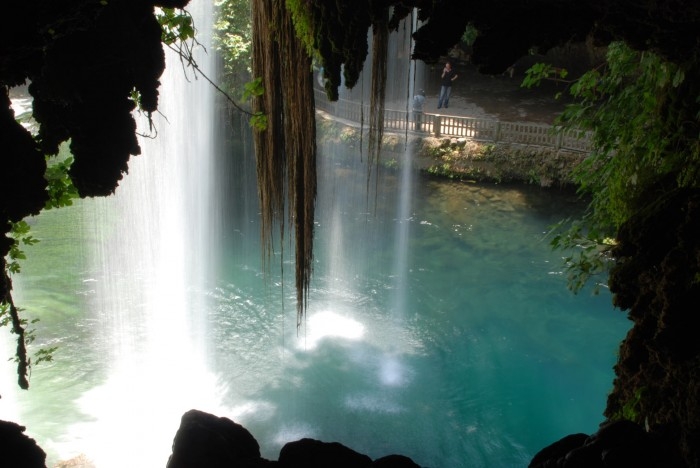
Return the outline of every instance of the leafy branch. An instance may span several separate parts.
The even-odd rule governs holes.
[[[564,267],[566,272],[568,289],[577,294],[592,278],[598,277],[606,279],[613,264],[613,259],[611,251],[615,244],[614,240],[608,237],[604,237],[594,230],[585,230],[582,222],[573,222],[568,219],[555,224],[547,235],[550,239],[550,245],[553,249],[569,253],[563,257]],[[593,288],[593,293],[598,294],[602,281],[595,281]]]
[[[21,317],[19,313],[24,310],[16,307],[10,294],[0,302],[0,327],[11,325],[11,332],[17,335],[17,346],[15,356],[11,359],[17,364],[18,384],[22,389],[28,389],[29,385],[29,379],[31,375],[31,369],[35,366],[43,362],[52,362],[54,354],[58,347],[41,348],[34,353],[34,360],[28,356],[27,348],[36,340],[36,330],[28,327],[39,322],[38,318],[29,321],[25,318]]]
[[[206,50],[196,38],[196,31],[191,14],[187,10],[178,9],[162,8],[156,16],[162,28],[162,34],[161,38],[164,45],[177,54],[184,68],[193,68],[196,78],[197,74],[202,77],[231,104],[239,111],[249,116],[251,120],[251,126],[259,130],[264,130],[267,126],[267,119],[265,115],[259,112],[253,113],[243,108],[225,91],[219,86],[205,73],[200,68],[194,57],[194,47],[199,46]],[[254,80],[250,89],[256,89],[255,93],[244,94],[244,100],[248,96],[258,96],[262,94],[262,80]],[[248,92],[249,82],[246,86],[246,92]]]
[[[22,220],[11,224],[10,236],[13,241],[8,255],[9,261],[6,266],[7,270],[10,274],[15,274],[19,273],[21,269],[19,261],[26,259],[26,255],[21,248],[21,245],[34,245],[40,241],[30,234],[30,226],[26,221]]]
[[[573,83],[575,80],[567,80],[568,70],[564,68],[556,67],[550,64],[544,63],[536,63],[527,70],[521,86],[529,89],[540,84],[542,80],[550,80],[558,82]]]
[[[685,79],[689,75],[683,65],[669,62],[651,52],[639,52],[618,41],[609,45],[605,62],[585,73],[571,84],[569,91],[574,100],[556,120],[562,128],[593,132],[593,150],[574,171],[574,178],[579,187],[579,193],[591,198],[585,218],[573,223],[568,234],[555,236],[554,248],[575,248],[579,254],[566,257],[572,290],[579,290],[588,278],[608,268],[611,264],[609,239],[656,191],[664,188],[700,186],[700,171],[697,163],[700,159],[700,146],[697,141],[698,127],[695,103],[700,102],[700,86]],[[534,85],[555,71],[547,65],[539,64],[530,70],[525,80],[526,86]]]
[[[246,100],[256,97],[260,97],[264,94],[264,90],[262,78],[258,77],[244,85],[244,90],[243,99]],[[250,125],[255,129],[261,131],[265,130],[267,127],[267,118],[263,112],[257,112],[250,117]]]
[[[47,189],[49,193],[49,197],[44,209],[58,208],[73,205],[73,199],[79,198],[78,190],[74,185],[68,173],[74,160],[72,156],[67,156],[58,160],[51,164],[47,164],[47,168],[44,176],[47,182]]]
[[[14,360],[17,364],[18,384],[22,389],[27,389],[29,385],[28,380],[32,364],[27,352],[27,347],[34,339],[34,329],[27,330],[27,319],[20,317],[21,309],[17,308],[8,289],[4,297],[0,298],[0,327],[11,325],[11,332],[17,335],[17,345]],[[10,284],[9,276],[15,274],[20,272],[19,260],[27,258],[20,245],[33,245],[39,241],[30,235],[30,226],[23,220],[12,224],[10,234],[13,241],[8,255],[9,260],[6,264],[6,269],[2,273],[6,279],[6,283]],[[35,323],[38,319],[31,321]]]
[[[37,318],[30,321],[20,316],[23,309],[16,307],[9,289],[4,297],[0,298],[0,327],[11,325],[11,332],[17,335],[17,347],[13,360],[17,364],[18,384],[22,389],[27,389],[32,367],[43,362],[51,362],[57,347],[41,348],[34,353],[34,359],[28,356],[28,347],[36,340],[35,329],[27,327],[38,322]],[[53,162],[51,156],[47,156],[47,167],[44,176],[47,182],[48,199],[44,207],[45,210],[72,205],[73,199],[78,197],[78,193],[68,173],[73,160],[72,156],[58,155]],[[34,245],[40,241],[31,234],[30,225],[24,219],[11,224],[10,234],[11,244],[5,265],[5,271],[0,272],[5,276],[5,283],[10,284],[10,276],[20,273],[21,269],[20,261],[27,259],[23,247]]]

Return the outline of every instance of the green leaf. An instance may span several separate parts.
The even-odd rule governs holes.
[[[258,97],[264,95],[264,90],[262,77],[258,77],[251,81],[245,83],[244,87],[243,100],[247,100],[253,97]]]
[[[267,129],[267,116],[260,112],[253,115],[250,119],[249,123],[252,128],[258,131],[263,131]]]
[[[191,14],[187,11],[183,9],[161,8],[156,14],[156,18],[161,26],[161,38],[162,42],[169,45],[178,42],[184,42],[193,39],[195,35],[195,30],[193,20]]]

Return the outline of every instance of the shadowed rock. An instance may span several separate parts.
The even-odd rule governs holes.
[[[183,415],[180,427],[175,436],[173,444],[173,452],[168,461],[167,468],[182,468],[205,467],[209,468],[247,466],[263,466],[258,443],[248,430],[225,417],[219,417],[197,410],[191,410]]]
[[[313,439],[305,438],[298,441],[288,443],[281,449],[279,459],[280,465],[286,468],[325,468],[329,467],[340,468],[364,468],[369,466],[372,462],[371,458],[366,455],[357,452],[337,442],[328,443]]]
[[[45,468],[46,453],[36,444],[35,440],[24,434],[26,428],[13,422],[0,421],[0,466],[6,467],[39,468]]]

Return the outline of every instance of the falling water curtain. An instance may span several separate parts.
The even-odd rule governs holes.
[[[305,310],[312,269],[314,214],[316,195],[316,176],[315,113],[311,59],[296,35],[290,14],[286,8],[284,0],[252,0],[253,46],[253,76],[262,78],[264,93],[253,101],[253,111],[263,113],[267,118],[267,128],[253,132],[256,150],[258,189],[262,215],[262,238],[265,249],[264,257],[267,264],[273,247],[273,228],[277,224],[280,230],[280,248],[283,249],[286,220],[293,226],[295,247],[295,283],[297,295],[297,326],[300,325]]]
[[[372,173],[372,166],[376,166],[375,183],[378,184],[379,178],[378,174],[382,141],[383,137],[386,81],[387,77],[387,62],[389,30],[388,25],[389,18],[388,9],[380,7],[373,8],[373,19],[372,26],[373,36],[372,59],[371,93],[370,100],[370,114],[367,185],[369,194],[369,186]],[[375,205],[377,191],[375,189]]]

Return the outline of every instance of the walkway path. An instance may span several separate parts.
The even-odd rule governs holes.
[[[512,77],[505,75],[490,76],[479,73],[473,65],[456,65],[458,76],[454,83],[450,100],[449,113],[444,109],[437,110],[437,103],[440,86],[439,79],[444,61],[431,67],[427,74],[427,80],[425,84],[426,100],[424,111],[430,113],[441,113],[458,116],[490,118],[507,122],[532,122],[550,124],[563,110],[569,99],[564,85],[546,81],[538,88],[527,89],[520,86],[523,76],[519,75]],[[562,99],[554,98],[557,93],[562,93]]]
[[[420,130],[414,119],[415,115],[406,108],[406,102],[396,103],[386,102],[384,120],[385,131],[392,132],[416,131],[425,135],[465,138],[477,141],[537,146],[581,152],[589,152],[589,139],[579,139],[579,133],[574,131],[554,132],[552,125],[557,117],[564,109],[566,104],[556,99],[555,94],[564,90],[553,89],[549,82],[537,89],[527,89],[520,86],[521,78],[506,76],[488,76],[480,74],[472,67],[463,66],[453,87],[449,108],[437,109],[437,93],[430,93],[426,90],[426,101]],[[325,93],[316,89],[316,110],[327,112],[336,118],[356,123],[369,117],[369,104],[342,98],[332,103],[325,100]],[[439,82],[429,85],[439,90]]]

